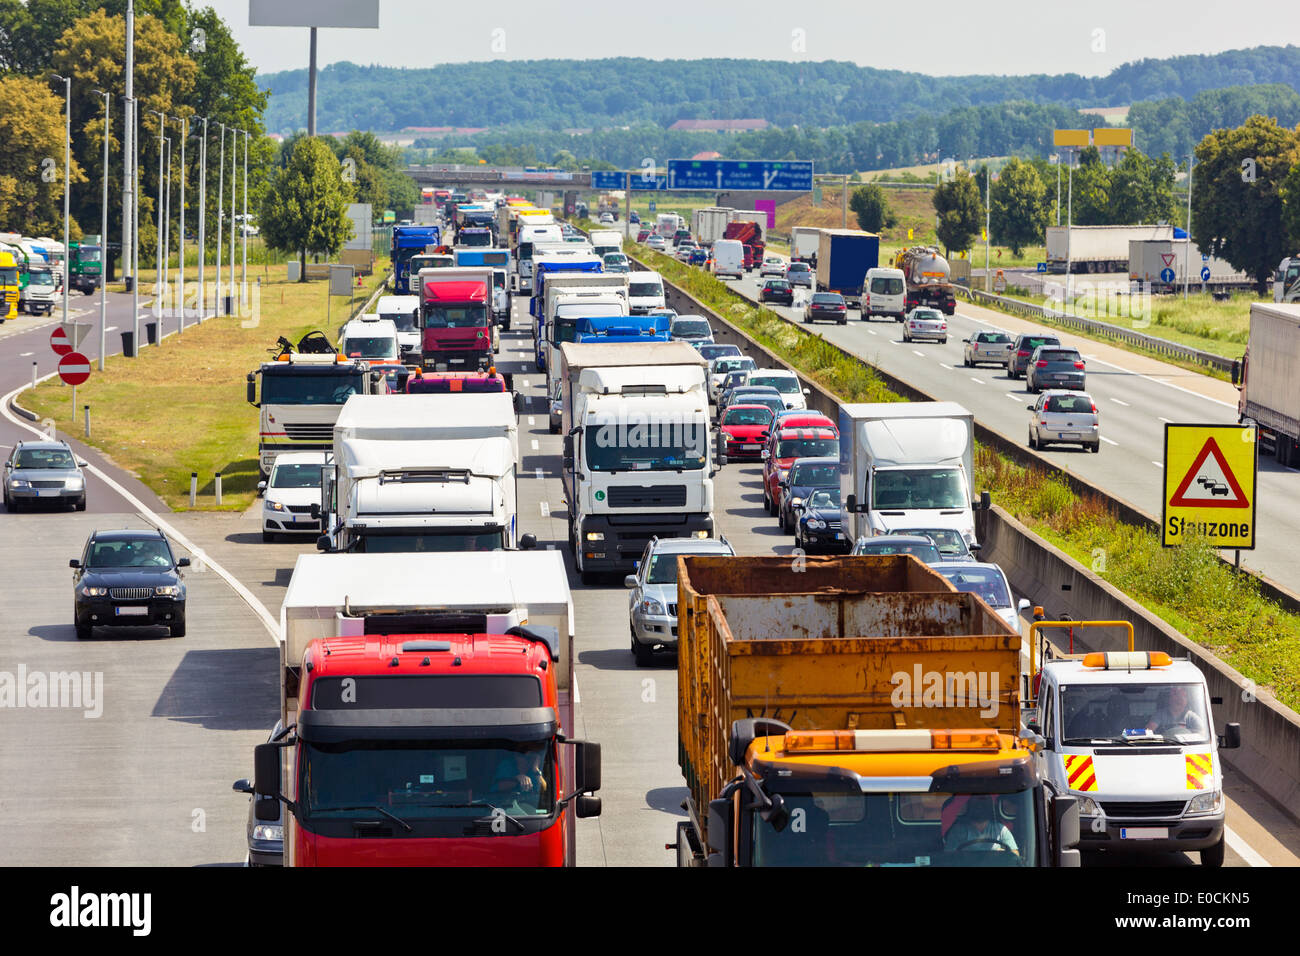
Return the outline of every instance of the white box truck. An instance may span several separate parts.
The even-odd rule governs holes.
[[[562,428],[565,435],[562,476],[568,504],[569,543],[585,584],[602,572],[630,573],[652,537],[710,537],[713,531],[714,474],[716,470],[706,381],[707,363],[688,342],[561,345]]]
[[[1260,441],[1272,445],[1276,460],[1287,467],[1300,466],[1300,374],[1300,303],[1255,303],[1251,304],[1249,338],[1246,353],[1232,376],[1240,391],[1238,408],[1240,421],[1253,421],[1258,425]]]
[[[959,531],[970,547],[976,547],[972,497],[974,420],[971,412],[954,402],[855,403],[841,406],[839,414],[841,493],[845,506],[845,525],[854,540],[910,528],[947,528]]]
[[[815,268],[820,242],[820,229],[812,227],[793,227],[791,231],[791,261],[800,261],[808,263]]]
[[[1136,240],[1173,240],[1173,225],[1101,225],[1097,226],[1048,226],[1046,230],[1046,259],[1048,272],[1064,273],[1068,267],[1072,273],[1124,273],[1129,267],[1129,242]]]
[[[697,242],[706,248],[711,246],[718,240],[723,238],[726,227],[732,220],[732,214],[736,211],[728,207],[705,207],[695,210],[692,214],[692,233]]]
[[[1214,256],[1202,254],[1198,246],[1186,239],[1164,240],[1130,240],[1129,245],[1129,280],[1146,283],[1154,294],[1180,291],[1186,282],[1191,289],[1198,291],[1213,291],[1250,287],[1253,283],[1251,276],[1237,270],[1227,261]]]
[[[535,545],[533,536],[517,534],[517,423],[511,395],[503,392],[405,395],[399,399],[382,396],[354,396],[343,408],[334,427],[333,466],[324,473],[321,508],[325,517],[318,549],[356,553],[507,550]]]

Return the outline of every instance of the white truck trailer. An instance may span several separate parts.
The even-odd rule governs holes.
[[[1173,240],[1173,225],[1104,225],[1100,226],[1048,226],[1046,230],[1046,263],[1049,272],[1064,273],[1068,268],[1071,273],[1122,273],[1129,269],[1129,243],[1136,240]]]
[[[1256,422],[1261,442],[1273,445],[1276,461],[1288,467],[1300,466],[1300,374],[1300,303],[1255,303],[1251,304],[1249,338],[1246,352],[1233,377],[1240,390],[1238,410],[1240,420]]]
[[[1210,292],[1249,287],[1254,284],[1251,276],[1237,270],[1225,260],[1202,253],[1198,246],[1186,239],[1164,240],[1132,240],[1129,244],[1129,280],[1146,283],[1153,293],[1179,292],[1186,283],[1190,289],[1200,292]]]
[[[841,489],[846,529],[854,539],[912,528],[949,528],[960,532],[969,546],[976,547],[972,499],[974,424],[973,414],[955,402],[854,403],[840,407],[839,417]]]

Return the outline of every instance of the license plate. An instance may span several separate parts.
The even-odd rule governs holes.
[[[1137,840],[1168,839],[1169,831],[1167,827],[1129,827],[1120,829],[1120,838],[1127,840]]]
[[[743,446],[744,450],[757,450],[761,447],[756,444],[747,444]]]
[[[1078,438],[1079,434],[1076,432],[1061,432],[1060,435],[1063,438]]]
[[[834,536],[836,540],[843,540],[844,538],[844,534],[842,533],[837,532]]]
[[[62,494],[60,489],[37,489],[37,497],[56,497]]]
[[[147,616],[149,610],[147,607],[133,606],[115,607],[115,615],[120,616]]]

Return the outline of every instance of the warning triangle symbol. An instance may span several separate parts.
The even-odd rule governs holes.
[[[1160,253],[1161,257],[1166,267],[1171,267],[1175,258],[1175,253]]]
[[[1225,459],[1215,438],[1209,437],[1183,478],[1169,502],[1169,506],[1198,507],[1249,508],[1250,504]]]

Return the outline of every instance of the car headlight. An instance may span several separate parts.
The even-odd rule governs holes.
[[[592,542],[599,541],[604,541],[604,536],[602,532],[587,532],[585,535],[585,539]]]
[[[643,614],[661,616],[666,614],[664,606],[658,600],[646,598],[640,604],[640,609]]]
[[[1197,795],[1191,801],[1188,808],[1188,813],[1207,813],[1220,811],[1222,807],[1222,792],[1217,790]]]
[[[97,587],[83,586],[80,590],[81,595],[87,597],[101,597],[107,595],[109,589],[102,587]]]
[[[705,539],[709,537],[709,532],[705,530],[698,530],[693,533],[692,537],[699,539]]]
[[[265,824],[258,824],[253,827],[252,836],[253,840],[278,841],[283,841],[283,829],[282,825]]]
[[[727,441],[734,441],[736,440],[735,436],[731,433],[726,431],[722,431],[721,436]]]
[[[280,502],[267,499],[264,504],[265,509],[271,511],[282,512],[286,510],[284,505]]]
[[[1079,808],[1079,812],[1081,816],[1103,816],[1102,812],[1099,806],[1093,798],[1082,796],[1076,796]]]
[[[30,488],[30,483],[24,479],[11,479],[10,484],[10,489],[26,488]]]
[[[801,509],[803,505],[803,499],[799,497],[792,497],[790,503],[791,507],[794,509]]]
[[[826,527],[825,522],[822,521],[816,518],[809,518],[806,522],[806,527],[813,530],[820,530]]]
[[[178,585],[169,585],[167,586],[159,586],[154,589],[157,596],[178,596],[182,588]]]
[[[79,476],[67,478],[65,484],[66,489],[71,490],[80,490],[84,485],[84,479]]]

